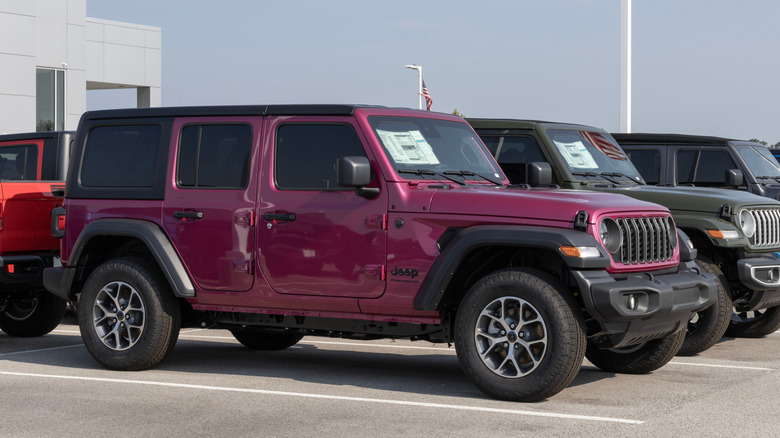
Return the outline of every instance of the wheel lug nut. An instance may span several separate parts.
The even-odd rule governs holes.
[[[515,349],[519,349],[521,348],[521,344],[520,343],[516,343],[515,345]]]
[[[513,324],[510,325],[510,328],[514,330],[517,326],[517,325],[513,323]]]
[[[521,332],[518,333],[518,335],[520,338],[524,338],[526,335],[526,333],[521,331]]]
[[[503,345],[506,349],[507,348],[509,347],[509,343],[508,342],[504,342]]]
[[[507,332],[505,330],[501,330],[500,332],[501,336],[505,336]]]

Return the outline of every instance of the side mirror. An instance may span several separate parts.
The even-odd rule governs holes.
[[[343,157],[336,160],[336,172],[337,184],[341,187],[350,187],[355,188],[356,195],[369,199],[375,197],[379,194],[379,188],[367,188],[366,186],[372,181],[370,161],[365,157],[354,156],[350,157]]]
[[[526,174],[529,185],[534,186],[543,186],[552,184],[552,172],[550,164],[546,162],[533,162],[526,165]]]
[[[735,169],[731,169],[726,171],[726,185],[732,187],[736,187],[744,185],[744,176],[741,170]]]

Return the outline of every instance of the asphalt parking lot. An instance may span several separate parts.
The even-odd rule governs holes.
[[[453,348],[428,343],[399,341],[362,342],[324,338],[306,338],[293,348],[277,352],[255,352],[242,347],[227,331],[184,329],[171,356],[156,369],[139,372],[118,372],[102,369],[84,349],[75,322],[68,317],[52,334],[30,339],[12,338],[0,332],[0,387],[4,416],[0,436],[95,436],[118,435],[147,436],[513,436],[530,432],[544,436],[780,436],[780,420],[776,413],[780,395],[780,331],[760,340],[726,338],[709,350],[695,357],[679,357],[652,374],[639,376],[605,373],[585,362],[577,378],[567,389],[546,401],[530,404],[502,402],[483,397],[462,375]]]

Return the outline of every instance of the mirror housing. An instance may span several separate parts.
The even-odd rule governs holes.
[[[528,184],[532,186],[544,186],[552,184],[552,172],[550,164],[546,162],[533,162],[526,165],[526,173]]]
[[[744,176],[742,171],[738,169],[730,169],[726,171],[726,185],[732,187],[736,187],[744,185]]]
[[[355,188],[355,193],[359,196],[369,199],[375,197],[379,194],[379,188],[370,188],[366,187],[372,180],[370,163],[367,157],[355,156],[337,158],[336,165],[336,170],[337,184],[341,187],[348,187]]]

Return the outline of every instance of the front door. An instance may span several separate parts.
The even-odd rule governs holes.
[[[264,141],[269,145],[263,159],[263,177],[258,218],[259,267],[276,293],[349,297],[377,297],[383,294],[385,286],[387,190],[382,186],[378,197],[368,199],[358,196],[354,190],[339,187],[336,180],[336,159],[347,156],[370,156],[364,147],[365,141],[358,126],[348,117],[288,117],[267,120]]]
[[[259,117],[233,118],[179,118],[174,124],[170,159],[173,181],[167,185],[163,213],[163,222],[187,269],[199,288],[208,290],[229,291],[248,291],[253,285],[253,250],[255,242],[254,215],[257,181],[256,163],[257,159],[257,147],[261,124]]]

